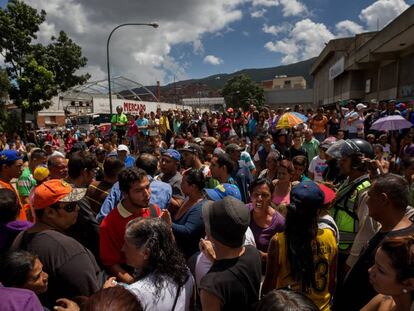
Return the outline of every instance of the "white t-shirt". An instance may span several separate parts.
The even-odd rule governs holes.
[[[145,310],[171,311],[173,305],[176,297],[178,287],[177,284],[168,278],[165,278],[163,282],[163,287],[160,292],[160,297],[156,297],[156,288],[153,281],[153,275],[150,275],[130,285],[125,287],[135,295],[136,295]],[[190,309],[190,300],[193,292],[194,280],[189,270],[188,272],[188,280],[181,289],[175,308],[175,310],[181,310],[185,311]]]
[[[346,114],[345,113],[344,119],[345,123],[344,123],[346,131],[347,129],[349,133],[357,133],[358,117],[359,117],[358,113],[354,111],[351,111]],[[351,118],[357,118],[357,119],[349,124],[348,121]]]
[[[318,154],[318,156],[314,157],[311,162],[309,166],[309,172],[313,173],[314,175],[314,180],[315,182],[319,182],[323,181],[323,174],[325,170],[328,166],[325,159],[321,159]]]
[[[154,136],[158,135],[159,131],[159,119],[149,119],[148,121],[148,125],[152,126],[156,126],[155,127],[150,129],[149,132],[149,136]]]

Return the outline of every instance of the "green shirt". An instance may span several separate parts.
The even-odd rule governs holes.
[[[308,165],[309,165],[313,158],[317,156],[319,153],[319,142],[317,139],[313,138],[312,139],[309,143],[305,140],[302,144],[302,148],[306,150],[308,159]]]
[[[17,190],[20,196],[29,196],[31,189],[36,186],[37,183],[32,174],[29,168],[25,168],[22,173],[17,182]]]
[[[120,114],[122,115],[115,114],[113,115],[111,120],[111,124],[118,123],[122,123],[124,127],[125,126],[126,126],[128,122],[128,119],[126,115],[122,113]],[[112,126],[112,127],[114,130],[117,129],[117,126],[113,125]]]

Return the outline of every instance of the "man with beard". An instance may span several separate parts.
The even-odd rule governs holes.
[[[118,281],[128,284],[134,282],[131,268],[127,266],[124,254],[122,250],[126,225],[131,220],[140,217],[158,217],[160,214],[160,207],[149,203],[151,194],[150,185],[150,181],[145,171],[134,167],[122,171],[119,176],[119,187],[122,193],[123,198],[119,203],[116,208],[112,210],[102,222],[100,226],[100,256],[103,264],[106,268],[108,272],[116,277]]]

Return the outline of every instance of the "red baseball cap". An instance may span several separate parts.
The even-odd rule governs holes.
[[[324,201],[323,203],[324,205],[329,204],[335,199],[336,194],[334,190],[323,184],[319,183],[318,184],[318,185],[321,190],[324,194]]]

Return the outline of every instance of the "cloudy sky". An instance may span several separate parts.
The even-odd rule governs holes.
[[[116,25],[129,22],[147,23],[156,22],[160,25],[158,29],[147,27],[125,27],[115,31],[110,44],[111,70],[114,76],[122,75],[148,85],[160,80],[162,84],[171,83],[175,76],[177,80],[192,78],[199,78],[218,73],[227,73],[246,68],[268,67],[291,63],[317,56],[326,42],[333,38],[353,35],[360,32],[380,29],[413,4],[414,0],[363,0],[355,1],[333,0],[146,0],[25,0],[25,2],[38,9],[44,9],[47,13],[46,22],[42,24],[39,36],[41,42],[47,43],[51,36],[64,29],[83,49],[83,53],[89,60],[85,70],[92,74],[92,80],[106,78],[106,41],[109,34]],[[4,7],[7,1],[0,0],[0,6]]]

